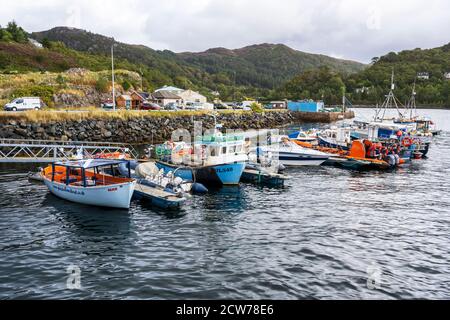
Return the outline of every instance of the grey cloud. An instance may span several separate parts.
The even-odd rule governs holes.
[[[281,1],[253,0],[175,0],[157,1],[134,0],[130,2],[89,0],[71,1],[45,0],[37,1],[18,0],[5,7],[0,13],[0,23],[4,24],[8,21],[14,19],[28,30],[33,31],[41,30],[59,25],[76,24],[77,19],[72,16],[79,11],[79,23],[81,27],[90,31],[112,36],[124,42],[145,44],[156,49],[168,49],[176,51],[198,51],[217,46],[232,48],[263,42],[284,43],[296,49],[309,52],[320,53],[367,62],[374,56],[378,56],[388,52],[419,47],[425,48],[439,46],[449,42],[450,20],[447,16],[450,9],[450,2],[443,0],[411,0],[407,2],[387,0],[338,0],[334,1],[324,0],[285,0]]]

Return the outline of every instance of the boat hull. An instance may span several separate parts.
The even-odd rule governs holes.
[[[349,148],[347,145],[339,144],[335,142],[329,141],[319,136],[318,139],[318,144],[323,147],[338,149],[345,150],[349,150]]]
[[[160,161],[156,161],[156,165],[159,169],[163,169],[166,174],[171,171],[177,176],[185,180],[198,182],[209,186],[238,185],[245,167],[245,162],[240,162],[208,166],[201,166],[189,168],[187,167],[180,167],[177,165]]]
[[[278,156],[278,159],[280,163],[286,166],[319,166],[323,163],[329,158],[328,156],[312,155],[306,155],[294,153],[284,152],[280,152]]]
[[[252,183],[274,187],[280,187],[284,186],[284,181],[285,183],[286,178],[278,174],[272,174],[264,173],[260,171],[256,170],[253,170],[245,169],[241,177],[241,181],[249,183]]]
[[[108,207],[126,209],[130,208],[130,203],[134,190],[136,182],[135,181],[113,185],[93,187],[81,187],[68,185],[61,183],[52,181],[44,177],[44,183],[52,194],[60,198],[70,201],[83,204],[104,207]]]
[[[139,186],[135,188],[133,198],[139,200],[143,200],[150,201],[151,205],[155,206],[159,208],[172,210],[179,209],[185,204],[186,198],[182,197],[177,197],[167,192],[163,192],[166,194],[163,196],[146,191],[149,189],[147,188],[143,188]],[[162,193],[162,191],[159,192]]]

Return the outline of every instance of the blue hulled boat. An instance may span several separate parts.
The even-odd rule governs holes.
[[[239,183],[242,174],[248,161],[248,157],[244,148],[244,137],[236,135],[224,135],[220,132],[216,132],[212,135],[203,137],[199,139],[193,144],[187,144],[183,142],[172,143],[168,142],[160,146],[155,150],[159,158],[156,162],[156,166],[160,169],[163,169],[165,173],[172,171],[174,175],[186,180],[201,183],[208,186],[212,186],[235,185]]]

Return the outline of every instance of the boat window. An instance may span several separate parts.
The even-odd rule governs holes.
[[[237,146],[230,146],[229,149],[229,153],[231,154],[235,153],[236,147]]]
[[[243,146],[239,145],[237,146],[236,147],[236,152],[238,153],[242,151],[242,147]]]
[[[227,147],[225,146],[223,147],[222,148],[222,154],[226,154],[227,152]]]
[[[220,149],[217,147],[210,147],[210,156],[215,157],[215,156],[219,156],[220,152]]]

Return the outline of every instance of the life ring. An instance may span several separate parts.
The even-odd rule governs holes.
[[[408,147],[412,145],[413,144],[413,140],[411,138],[407,137],[405,137],[402,141],[402,145],[406,147]]]

